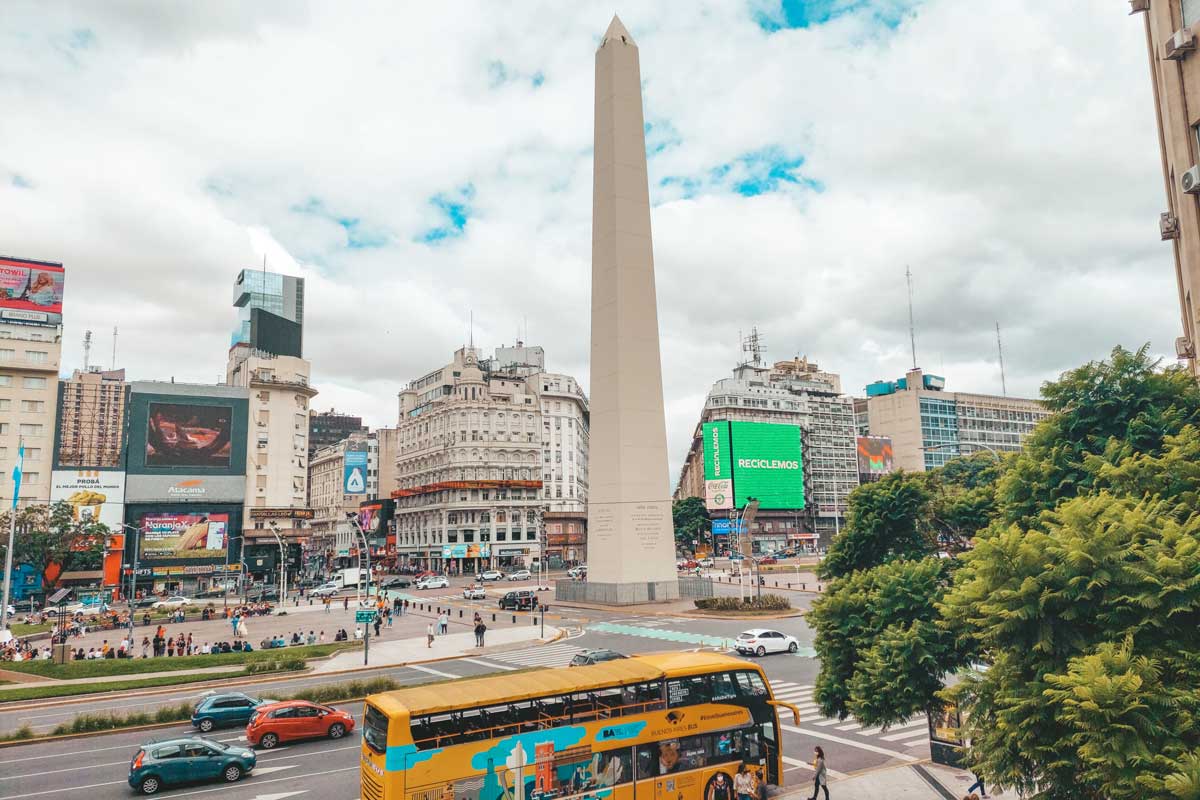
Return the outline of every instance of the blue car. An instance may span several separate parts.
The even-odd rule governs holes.
[[[207,733],[218,727],[237,726],[242,727],[247,724],[255,709],[265,701],[240,693],[223,693],[207,697],[197,705],[191,718],[192,725],[203,733]]]
[[[156,794],[163,786],[216,780],[233,783],[252,771],[256,764],[256,755],[251,749],[240,746],[232,746],[200,737],[186,737],[155,742],[141,745],[131,761],[128,782],[133,789],[144,795]]]

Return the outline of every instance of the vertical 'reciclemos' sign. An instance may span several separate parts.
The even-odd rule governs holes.
[[[708,510],[727,510],[733,508],[733,477],[729,433],[729,423],[724,421],[706,423],[703,427],[705,492],[706,506]]]

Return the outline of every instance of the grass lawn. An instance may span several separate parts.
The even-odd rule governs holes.
[[[160,676],[159,677],[107,682],[58,685],[32,685],[26,688],[9,690],[0,693],[0,708],[7,702],[25,701],[48,698],[64,697],[174,685],[184,683],[179,676]],[[203,676],[209,680],[221,680],[250,676],[244,669],[219,675]],[[252,674],[259,676],[272,673],[257,672]]]
[[[38,633],[48,632],[53,628],[53,623],[44,623],[37,625],[32,625],[15,623],[11,625],[11,631],[14,636],[18,638]]]
[[[229,665],[246,664],[260,661],[316,658],[359,646],[359,642],[340,642],[315,645],[253,651],[249,653],[234,653],[211,655],[125,659],[106,659],[69,662],[62,665],[47,661],[26,661],[3,664],[3,669],[61,680],[126,675],[134,676],[142,674]],[[0,700],[11,700],[13,692],[6,692]],[[181,678],[166,678],[165,683],[178,682]],[[103,684],[107,687],[118,684]]]

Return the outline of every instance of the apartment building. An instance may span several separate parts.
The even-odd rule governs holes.
[[[945,379],[914,368],[898,381],[878,381],[865,387],[869,435],[889,437],[892,441],[895,467],[911,471],[923,471],[941,466],[954,457],[982,451],[1018,452],[1033,428],[1050,413],[1039,401],[1023,398],[945,391]]]
[[[124,370],[106,370],[92,368],[86,371],[76,370],[69,379],[62,380],[59,386],[59,406],[57,428],[56,467],[64,469],[124,469],[124,435],[128,388]]]
[[[58,374],[61,356],[61,327],[9,322],[0,320],[0,466],[0,501],[11,506],[13,492],[12,469],[21,443],[25,448],[23,475],[18,503],[22,506],[49,503],[51,490],[52,452],[54,446],[58,395]]]
[[[320,449],[338,443],[355,434],[366,434],[369,428],[363,424],[361,417],[342,413],[331,409],[325,412],[311,411],[309,421],[309,454],[310,458]]]

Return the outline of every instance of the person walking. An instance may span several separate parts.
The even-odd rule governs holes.
[[[329,614],[331,610],[331,598],[327,595],[322,598],[322,600],[324,607],[324,613]]]
[[[733,785],[737,800],[755,800],[754,795],[754,780],[744,763],[738,766],[738,771],[733,780]]]
[[[144,659],[148,657],[149,650],[151,643],[148,637],[144,636],[141,644],[141,648],[142,658]]]
[[[484,639],[487,628],[481,619],[477,617],[477,620],[474,629],[477,647],[484,647]]]
[[[977,787],[981,797],[985,799],[989,797],[986,791],[984,779],[979,773],[972,773],[976,780],[967,790],[967,795],[972,795]]]
[[[376,613],[374,619],[373,626],[376,637],[379,637],[381,633],[382,619],[378,612]]]
[[[409,608],[409,600],[405,599],[401,606],[401,616],[405,615]]]
[[[386,611],[386,626],[391,630],[393,623],[393,611],[390,607]]]
[[[825,795],[825,800],[829,800],[829,795],[827,783],[827,769],[825,756],[823,750],[819,745],[813,748],[815,757],[813,762],[814,776],[814,793],[811,800],[817,800],[820,791],[823,787]]]
[[[440,634],[445,636],[448,632],[448,627],[449,617],[447,612],[443,611],[438,619]]]
[[[426,631],[427,637],[427,648],[431,648],[434,641],[435,635],[435,624],[431,621],[427,627]]]

